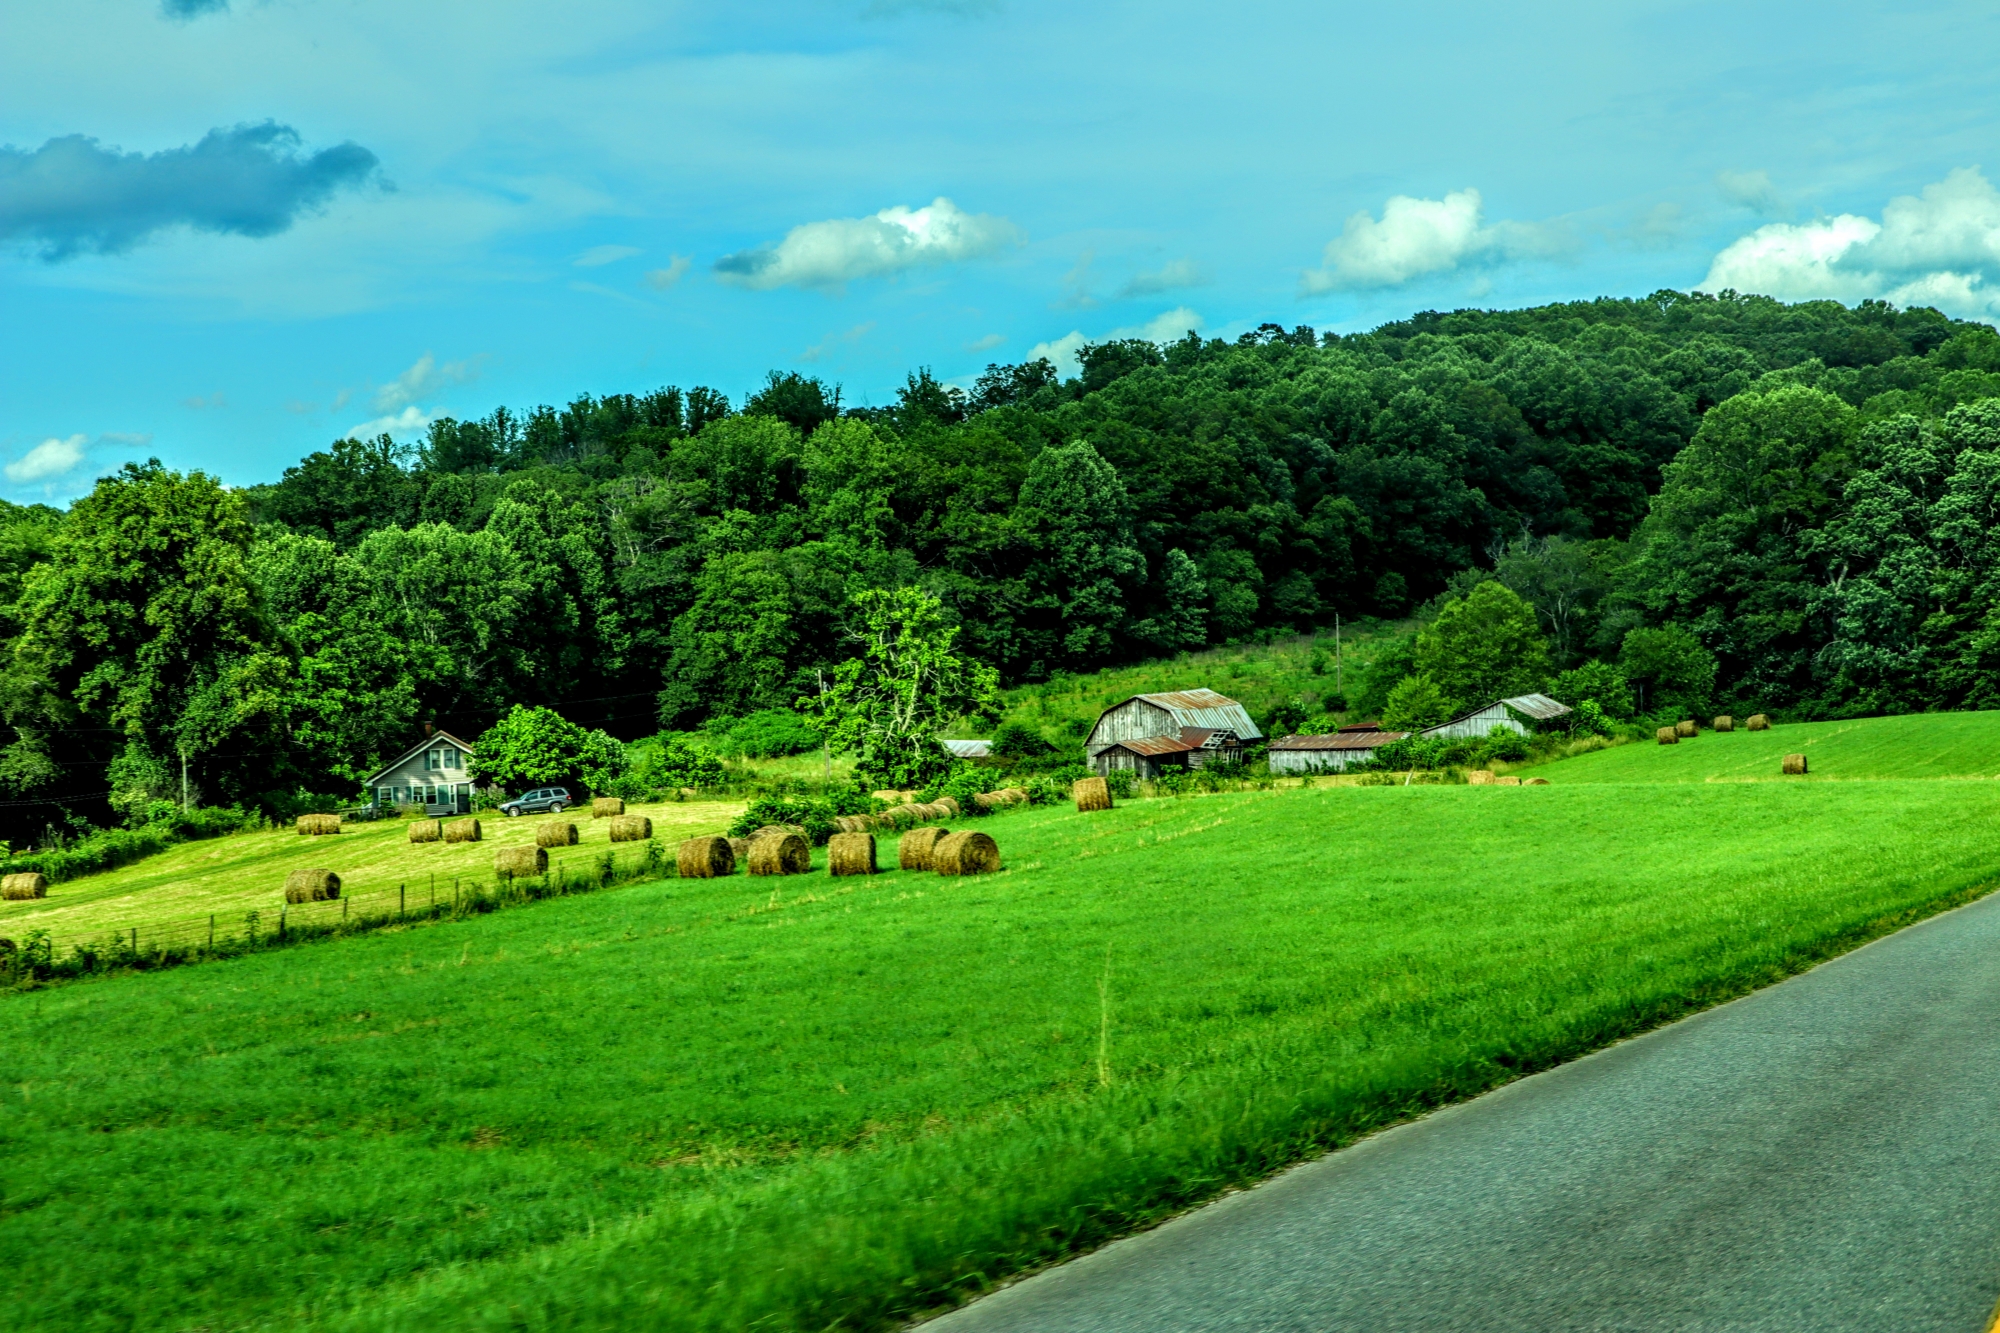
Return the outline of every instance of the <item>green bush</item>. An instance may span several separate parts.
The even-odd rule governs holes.
[[[183,812],[171,807],[137,828],[99,830],[64,845],[14,856],[0,862],[0,873],[40,872],[55,883],[114,869],[148,857],[182,842],[220,836],[259,826],[263,822],[258,815],[237,809],[206,807]]]
[[[685,787],[701,788],[719,786],[725,777],[722,764],[699,738],[685,733],[663,733],[628,746],[626,770],[608,786],[608,793],[629,800],[639,800],[658,792],[673,792]]]
[[[807,720],[791,710],[775,708],[757,711],[734,722],[722,736],[724,751],[759,759],[769,759],[804,753],[817,749],[821,743],[820,735]]]
[[[730,836],[744,836],[768,824],[794,824],[803,827],[810,842],[816,846],[824,845],[836,830],[834,819],[840,816],[876,813],[883,804],[856,790],[837,790],[821,797],[769,796],[753,801],[729,830]]]
[[[991,752],[998,757],[1012,759],[1031,759],[1054,754],[1056,749],[1039,730],[1020,723],[1007,723],[997,729],[992,737]]]

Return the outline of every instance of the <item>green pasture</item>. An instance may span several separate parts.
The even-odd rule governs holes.
[[[49,886],[44,900],[0,901],[0,936],[18,939],[35,930],[48,931],[58,950],[138,927],[146,940],[170,934],[185,938],[212,913],[225,933],[238,928],[245,913],[257,910],[273,921],[284,900],[285,877],[296,868],[328,868],[340,875],[348,897],[392,897],[402,885],[421,895],[441,883],[448,893],[453,880],[492,882],[496,850],[533,842],[544,817],[507,818],[489,811],[481,815],[482,841],[475,843],[409,843],[409,822],[398,819],[345,824],[340,834],[306,838],[289,828],[251,832],[181,844],[130,866]],[[723,831],[744,808],[741,801],[691,801],[627,807],[652,819],[654,836],[670,850],[680,838]],[[592,820],[588,808],[562,816],[579,827],[579,844],[551,850],[552,862],[574,857],[581,863],[610,849],[607,820]]]
[[[1777,725],[1761,733],[1738,730],[1721,734],[1707,729],[1670,747],[1647,741],[1600,750],[1533,768],[1533,774],[1557,783],[1679,783],[1771,781],[1791,784],[1879,778],[1982,779],[2000,778],[2000,711],[1913,714],[1888,717]],[[1782,757],[1795,752],[1808,756],[1807,776],[1782,776]]]
[[[179,969],[0,994],[0,1307],[17,1330],[571,1330],[883,1328],[1421,1108],[1462,1097],[1766,982],[1987,889],[2000,874],[2000,784],[1859,781],[1841,784],[1690,784],[1646,795],[1612,785],[1294,789],[1131,803],[1095,816],[1055,807],[994,816],[1006,870],[970,881],[916,873],[664,882]]]

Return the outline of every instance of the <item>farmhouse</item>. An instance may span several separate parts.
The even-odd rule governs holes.
[[[426,729],[426,737],[365,780],[373,804],[388,806],[420,805],[431,815],[470,813],[472,806],[472,781],[468,768],[473,746],[445,732]]]
[[[1480,739],[1489,735],[1494,726],[1504,727],[1522,735],[1529,734],[1529,728],[1520,718],[1536,722],[1551,721],[1567,715],[1573,710],[1544,694],[1535,693],[1497,701],[1421,732],[1421,736],[1449,739]]]
[[[1239,759],[1245,742],[1263,738],[1240,703],[1205,688],[1185,691],[1134,696],[1108,708],[1100,716],[1085,742],[1086,763],[1101,776],[1122,768],[1142,779],[1155,778],[1165,768],[1199,768],[1212,761]]]
[[[1377,723],[1343,726],[1334,733],[1290,736],[1273,740],[1269,745],[1268,764],[1271,773],[1343,772],[1350,765],[1362,765],[1372,760],[1378,747],[1407,737],[1407,732],[1384,731]]]

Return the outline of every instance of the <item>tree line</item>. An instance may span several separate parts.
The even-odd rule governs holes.
[[[918,588],[936,600],[961,652],[1009,684],[1363,616],[1436,618],[1496,581],[1531,608],[1553,673],[1623,662],[1644,709],[1648,651],[1687,677],[1689,643],[1714,662],[1699,703],[1807,715],[1988,704],[1987,657],[2000,641],[1988,476],[2000,465],[2000,335],[1928,309],[1669,292],[1510,311],[1430,312],[1351,337],[1268,324],[1235,340],[1115,341],[1084,348],[1072,379],[1044,361],[992,366],[966,389],[917,370],[890,407],[855,408],[821,380],[778,371],[739,404],[709,388],[608,396],[434,424],[419,444],[341,439],[262,486],[233,491],[207,475],[130,465],[71,506],[0,509],[0,784],[21,804],[0,807],[0,826],[29,835],[57,816],[100,822],[181,797],[278,809],[303,793],[341,795],[427,722],[474,736],[525,704],[626,739],[797,706],[858,655],[866,593]]]

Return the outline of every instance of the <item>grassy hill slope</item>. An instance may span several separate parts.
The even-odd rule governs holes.
[[[793,1329],[877,1326],[1214,1193],[1415,1108],[1466,1095],[1756,985],[1981,891],[2000,877],[2000,785],[1967,782],[1684,786],[1638,799],[1621,786],[1352,788],[1253,792],[1129,804],[1091,817],[1052,807],[992,819],[1008,869],[992,877],[673,881],[166,972],[0,995],[0,1067],[10,1071],[0,1134],[0,1304],[15,1329]]]
[[[2000,776],[2000,711],[1925,714],[1783,725],[1761,732],[1704,732],[1670,747],[1644,741],[1589,753],[1534,768],[1533,774],[1557,783],[1676,783],[1778,781],[1793,783],[1872,778],[1935,778],[1988,779]],[[1780,773],[1782,757],[1795,752],[1808,756],[1809,775],[1786,777]]]

